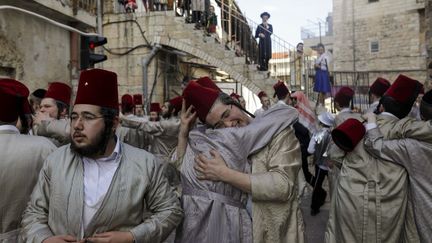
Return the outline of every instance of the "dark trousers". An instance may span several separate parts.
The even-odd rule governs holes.
[[[260,71],[268,71],[268,65],[270,58],[260,58],[259,61],[259,66]]]
[[[328,171],[321,169],[316,165],[315,166],[315,175],[312,179],[312,183],[313,189],[312,198],[311,209],[316,210],[318,210],[325,202],[325,198],[326,200],[327,193],[322,187],[323,182],[325,178],[328,174]]]

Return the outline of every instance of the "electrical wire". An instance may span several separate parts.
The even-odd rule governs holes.
[[[5,9],[9,9],[14,10],[28,14],[36,17],[46,21],[54,25],[59,27],[79,34],[83,36],[100,36],[96,33],[89,33],[81,31],[77,29],[61,23],[36,13],[20,8],[8,5],[1,5],[0,8],[0,10]]]

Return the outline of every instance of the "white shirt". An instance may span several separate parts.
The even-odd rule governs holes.
[[[288,105],[284,100],[280,100],[275,104],[282,104],[287,106]]]
[[[94,215],[100,207],[105,196],[111,184],[114,175],[119,165],[120,143],[118,139],[117,139],[115,148],[113,152],[109,157],[101,158],[96,160],[85,157],[83,157],[84,173],[84,200],[83,221],[82,230],[86,229]]]
[[[349,108],[344,108],[338,113],[346,113],[351,112],[351,109]]]
[[[330,65],[330,58],[328,54],[327,53],[323,53],[322,55],[318,57],[315,61],[315,64],[320,65],[320,69],[324,71],[326,71],[328,66]]]
[[[0,131],[12,131],[18,134],[20,134],[20,132],[15,126],[11,125],[1,125],[0,127]]]

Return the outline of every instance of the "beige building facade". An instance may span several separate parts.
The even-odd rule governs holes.
[[[430,0],[333,0],[334,42],[334,71],[363,71],[370,72],[369,78],[372,80],[378,76],[382,76],[393,81],[398,74],[403,73],[417,79],[423,83],[426,79],[426,59],[427,55],[426,34],[427,25],[425,15],[425,2]]]

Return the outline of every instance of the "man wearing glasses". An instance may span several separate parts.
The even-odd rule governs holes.
[[[26,242],[73,242],[78,241],[97,242],[162,242],[181,221],[182,212],[177,199],[162,172],[161,166],[151,154],[120,142],[115,135],[115,130],[119,122],[118,107],[117,77],[115,73],[98,69],[81,72],[77,95],[71,116],[71,144],[61,147],[48,157],[43,167],[22,221],[23,235]]]
[[[291,242],[304,242],[303,229],[303,222],[297,199],[297,177],[300,166],[300,148],[291,125],[299,118],[295,109],[285,105],[273,107],[257,118],[253,119],[247,115],[240,105],[232,100],[228,95],[210,87],[205,87],[191,81],[184,91],[185,103],[193,105],[196,113],[191,113],[192,107],[182,111],[181,124],[176,162],[181,174],[182,190],[182,205],[185,212],[185,217],[181,227],[177,232],[177,242]],[[196,116],[206,125],[188,131],[193,125]],[[247,208],[252,201],[252,209]],[[248,193],[252,200],[248,200]]]

